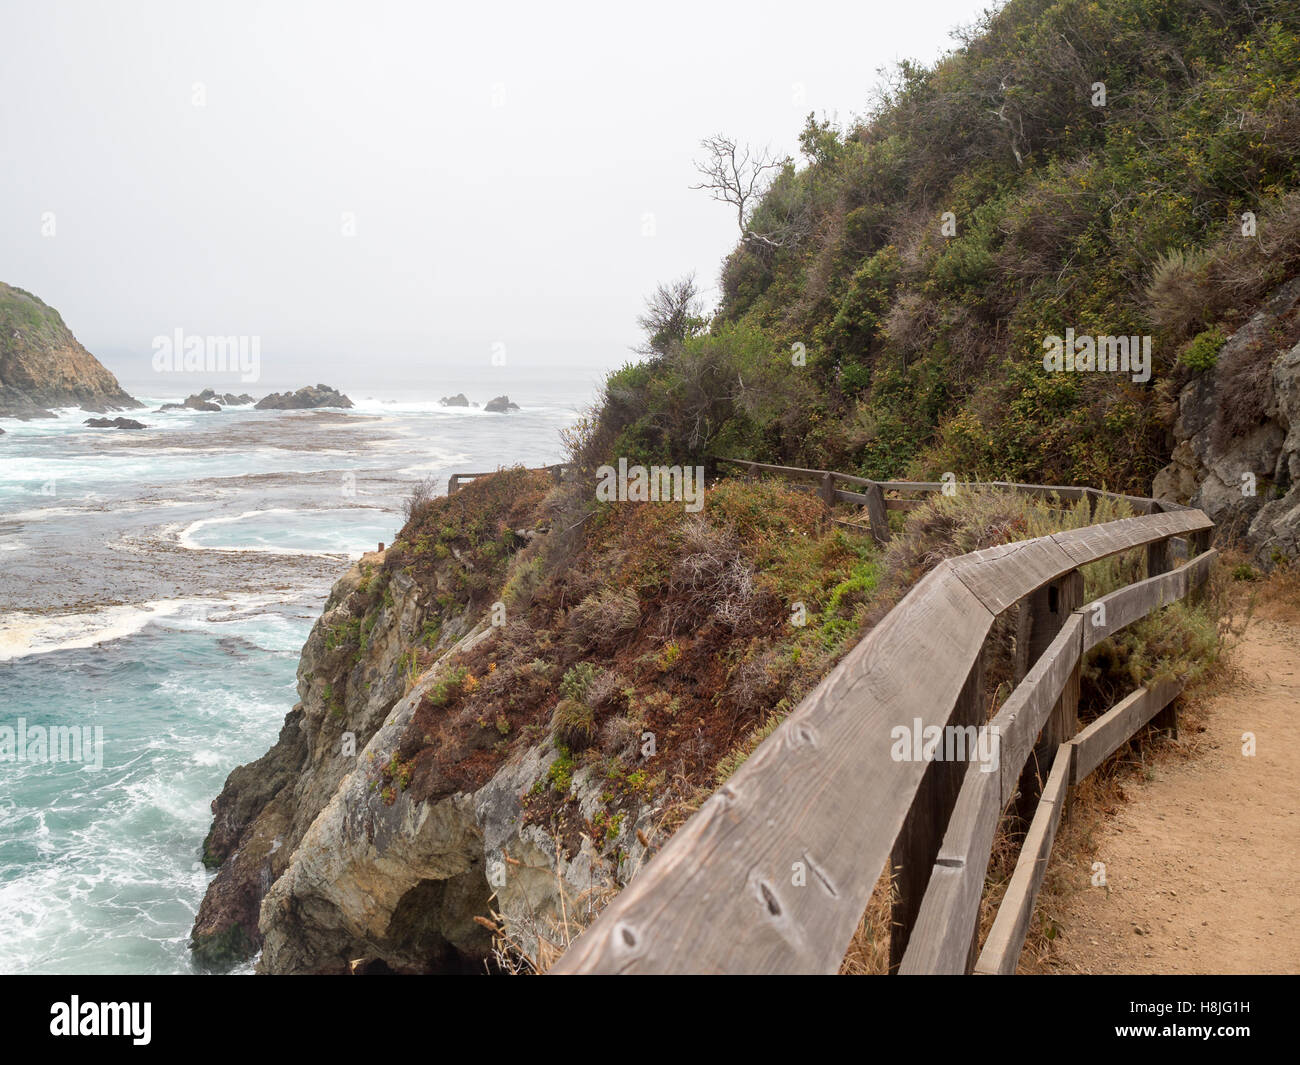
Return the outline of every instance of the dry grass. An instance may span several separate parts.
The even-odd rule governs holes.
[[[559,913],[541,918],[533,916],[538,907],[529,907],[528,917],[509,917],[492,910],[489,917],[475,917],[476,922],[489,930],[493,937],[490,971],[511,975],[540,975],[548,972],[575,940],[596,918],[600,912],[617,894],[617,888],[596,884],[575,895],[571,894],[557,868],[555,874],[557,893],[560,904]],[[557,853],[561,842],[556,839]],[[507,863],[517,864],[507,857]]]
[[[1255,587],[1253,603],[1254,613],[1261,618],[1290,623],[1300,623],[1300,563],[1279,563],[1264,581]]]

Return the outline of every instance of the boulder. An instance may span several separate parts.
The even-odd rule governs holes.
[[[133,419],[119,417],[114,419],[102,418],[93,418],[85,420],[83,424],[88,426],[100,428],[133,429],[144,429],[148,427]]]
[[[520,409],[518,405],[510,401],[507,395],[502,395],[489,400],[484,406],[484,410],[495,412],[506,412]]]
[[[312,409],[329,407],[344,408],[353,408],[353,403],[349,398],[332,387],[322,384],[306,386],[294,392],[273,393],[256,402],[255,409],[266,410]]]
[[[470,404],[468,398],[462,393],[449,397],[442,397],[439,402],[443,406],[468,407]]]

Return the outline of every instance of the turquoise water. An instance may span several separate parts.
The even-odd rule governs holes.
[[[208,877],[196,850],[210,826],[210,804],[232,766],[261,755],[294,698],[297,655],[311,623],[309,614],[264,613],[241,620],[213,623],[197,610],[193,617],[151,625],[136,635],[91,648],[23,658],[4,667],[5,725],[22,716],[29,726],[67,725],[103,729],[103,768],[88,764],[10,764],[0,774],[0,972],[164,973],[188,970],[185,942]]]
[[[81,425],[85,412],[63,412],[57,420],[5,424],[0,441],[0,933],[0,973],[189,973],[188,933],[210,876],[198,860],[215,798],[231,769],[266,752],[295,703],[298,655],[331,585],[362,552],[395,538],[403,498],[416,480],[513,464],[544,465],[563,457],[557,430],[573,422],[585,397],[532,403],[520,395],[523,412],[506,416],[444,409],[428,399],[358,401],[358,411],[314,418],[297,412],[131,412],[148,431],[91,430]],[[85,741],[78,761],[20,759],[18,735],[73,728]]]

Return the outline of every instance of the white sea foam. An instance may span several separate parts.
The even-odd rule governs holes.
[[[82,649],[133,635],[154,622],[167,619],[187,627],[202,628],[212,621],[247,620],[284,601],[284,594],[246,593],[220,598],[200,597],[153,601],[141,604],[108,606],[89,611],[54,614],[40,614],[18,611],[0,614],[0,662],[63,650]]]
[[[0,661],[63,650],[83,648],[134,634],[151,622],[175,614],[185,603],[181,600],[151,602],[138,606],[127,605],[106,607],[91,611],[62,614],[40,614],[12,612],[0,616]]]
[[[241,542],[229,542],[214,545],[200,542],[196,535],[203,529],[218,526],[228,526],[261,518],[284,515],[300,519],[305,515],[327,515],[342,519],[346,530],[346,521],[357,518],[364,511],[366,517],[384,521],[384,525],[391,524],[389,512],[380,507],[356,506],[337,509],[306,509],[272,508],[246,511],[237,515],[195,520],[175,534],[177,543],[187,550],[229,553],[236,552],[251,552],[282,555],[314,556],[331,558],[344,557],[354,560],[359,558],[366,552],[353,548],[310,548],[253,542],[247,539]],[[300,524],[300,534],[308,538],[312,532]]]

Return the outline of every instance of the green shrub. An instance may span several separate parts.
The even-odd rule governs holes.
[[[1219,353],[1226,341],[1224,333],[1216,326],[1197,334],[1180,356],[1181,363],[1193,371],[1202,372],[1212,370],[1217,363]]]

